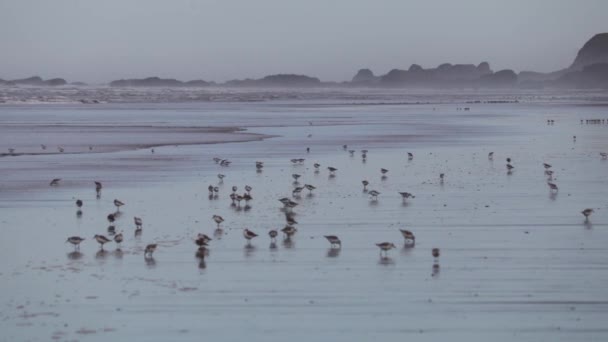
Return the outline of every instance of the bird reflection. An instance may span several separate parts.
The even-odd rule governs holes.
[[[558,193],[556,192],[550,192],[549,198],[551,199],[549,200],[555,201],[557,197]]]
[[[244,246],[244,256],[248,258],[252,256],[256,249],[257,248],[249,243]]]
[[[213,235],[216,239],[221,239],[221,238],[223,234],[223,230],[219,228],[218,228],[214,230]]]
[[[283,247],[287,249],[291,249],[295,247],[295,244],[291,238],[288,237],[284,239],[283,238],[282,243]]]
[[[202,270],[202,269],[206,269],[206,261],[203,259],[201,259],[198,264],[198,268]]]
[[[81,218],[83,213],[82,210],[78,210],[76,213],[77,218]]]
[[[150,256],[148,257],[144,257],[145,262],[147,267],[150,268],[154,268],[156,266],[156,262],[154,258],[155,257]]]
[[[432,276],[435,277],[439,275],[440,269],[440,265],[438,263],[434,263],[432,267]]]
[[[95,258],[101,260],[106,259],[109,254],[110,253],[105,250],[101,249],[96,253]]]
[[[589,220],[585,220],[584,223],[583,222],[585,228],[588,229],[592,229],[593,225],[592,224]]]
[[[275,243],[274,241],[270,243],[269,248],[271,250],[276,250],[277,248],[277,246],[276,241]]]
[[[112,256],[116,258],[117,259],[122,259],[124,254],[122,250],[119,247],[112,252]]]
[[[378,262],[379,265],[394,265],[395,263],[395,262],[391,257],[385,256],[380,256],[380,258]]]
[[[80,252],[78,251],[74,251],[67,254],[68,259],[73,260],[78,260],[82,258],[83,256],[84,255]]]
[[[142,229],[136,229],[134,233],[134,235],[137,239],[138,238],[140,237],[142,233]]]
[[[341,248],[329,248],[326,253],[326,256],[329,258],[335,258],[339,256],[341,252]]]

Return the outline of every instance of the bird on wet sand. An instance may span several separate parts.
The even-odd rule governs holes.
[[[84,238],[77,236],[72,236],[67,238],[66,243],[68,242],[74,245],[75,249],[78,250],[80,249],[80,243],[85,240]]]
[[[115,235],[114,238],[115,243],[120,247],[121,244],[123,240],[123,234],[121,233],[119,233]]]
[[[78,208],[82,208],[83,204],[83,201],[79,199],[76,200],[76,205]]]
[[[295,227],[291,226],[287,225],[289,226],[286,226],[282,229],[280,230],[285,234],[285,238],[289,239],[292,236],[297,232],[297,229]]]
[[[59,183],[61,180],[61,178],[56,178],[52,180],[49,185],[51,186],[55,186],[59,185]]]
[[[387,256],[389,250],[390,250],[397,247],[392,243],[390,242],[384,242],[380,243],[377,243],[376,246],[378,246],[380,248],[380,252],[381,256],[383,251]]]
[[[195,238],[195,244],[199,246],[199,247],[203,246],[207,246],[210,241],[212,241],[212,239],[208,236],[205,234],[200,233],[197,236],[196,240]]]
[[[399,229],[399,230],[404,238],[406,244],[415,244],[415,236],[411,231],[403,229]]]
[[[276,230],[273,229],[269,231],[268,234],[271,239],[271,241],[276,241],[276,236],[277,238],[278,234],[277,230]]]
[[[408,192],[399,192],[399,193],[404,201],[409,198],[414,198],[416,197],[412,194]]]
[[[413,155],[413,154],[409,152],[407,153],[408,155],[408,160],[412,160],[414,156]]]
[[[494,152],[489,152],[488,155],[488,159],[492,160],[493,158]]]
[[[331,166],[327,168],[330,172],[330,175],[335,175],[335,173],[338,169],[334,167],[331,167]]]
[[[121,201],[117,199],[114,199],[114,202],[113,202],[117,209],[117,211],[120,211],[120,207],[124,205],[125,204]]]
[[[558,191],[558,186],[556,184],[549,182],[547,183],[551,191]]]
[[[325,238],[329,241],[331,249],[332,248],[341,248],[341,241],[337,236],[333,235],[326,235]]]
[[[585,209],[581,212],[585,217],[586,222],[587,221],[589,217],[594,211],[593,209],[589,208]]]
[[[363,186],[363,190],[366,191],[367,191],[367,187],[369,184],[370,183],[366,180],[363,180],[362,182]]]
[[[292,174],[292,177],[297,183],[298,179],[302,176],[299,174]]]
[[[143,225],[143,220],[139,217],[134,217],[134,223],[136,227],[137,230],[141,230]]]
[[[156,250],[157,246],[157,244],[148,244],[145,248],[144,253],[144,257],[152,257],[155,250]]]
[[[384,175],[387,173],[388,173],[389,170],[384,168],[381,168],[380,170],[383,176]]]
[[[100,196],[102,188],[103,188],[102,183],[98,181],[94,181],[96,193],[98,197]]]
[[[103,250],[103,248],[104,244],[109,242],[112,241],[103,235],[96,235],[98,234],[94,235],[95,240],[99,243],[102,250]]]
[[[219,182],[222,183],[224,178],[225,178],[225,175],[223,174],[218,174],[217,177],[219,178]]]
[[[308,184],[305,184],[304,187],[308,190],[309,190],[310,193],[312,193],[312,191],[316,189],[316,187],[312,185]]]
[[[315,172],[319,172],[318,171],[321,165],[318,163],[314,163]]]
[[[225,221],[224,220],[223,217],[218,215],[213,215],[212,218],[216,223],[217,224],[217,228],[220,228],[220,224]]]
[[[243,235],[248,242],[249,244],[251,240],[252,239],[258,236],[257,234],[247,228],[243,230]]]
[[[608,153],[604,152],[600,152],[600,157],[601,155],[602,159],[608,159]]]
[[[372,200],[376,200],[377,202],[378,198],[378,195],[381,194],[381,193],[375,190],[371,190],[369,193],[369,196],[370,194]]]
[[[433,248],[432,251],[432,256],[436,259],[438,259],[440,255],[440,249],[438,248]]]
[[[546,169],[550,169],[552,166],[550,164],[544,163],[543,164],[544,168]]]
[[[252,187],[248,185],[245,185],[245,192],[246,190],[247,194],[250,194],[251,190],[252,192]]]

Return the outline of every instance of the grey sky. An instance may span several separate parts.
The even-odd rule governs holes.
[[[408,68],[413,62],[429,68],[443,62],[475,64],[487,60],[494,70],[503,69],[553,71],[569,65],[584,42],[596,33],[608,31],[608,0],[448,0],[444,1],[422,0],[304,0],[300,1],[280,0],[259,1],[247,0],[97,0],[0,0],[0,78],[9,79],[37,74],[43,77],[66,77],[69,81],[106,82],[115,78],[151,76],[172,77],[184,80],[199,79],[222,81],[235,78],[255,78],[274,73],[299,73],[337,81],[350,79],[358,68],[369,67],[377,74],[383,74],[393,68]]]

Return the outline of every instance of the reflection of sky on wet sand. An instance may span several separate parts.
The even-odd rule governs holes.
[[[608,242],[606,195],[608,162],[599,159],[598,151],[608,145],[606,128],[580,126],[577,118],[605,112],[603,107],[565,107],[557,105],[475,105],[469,114],[454,110],[460,105],[412,106],[313,106],[257,104],[248,112],[246,103],[219,109],[224,116],[202,109],[198,112],[165,110],[154,113],[129,111],[128,122],[172,121],[205,125],[242,121],[257,125],[250,131],[284,137],[238,144],[157,147],[153,156],[148,150],[83,155],[0,157],[0,207],[2,247],[0,251],[1,294],[0,329],[9,340],[49,340],[56,333],[67,338],[97,341],[139,336],[143,328],[152,326],[151,340],[194,340],[202,335],[214,339],[303,340],[303,336],[344,341],[370,335],[394,339],[410,335],[429,340],[452,338],[510,340],[603,340],[607,273],[602,266]],[[267,230],[285,227],[286,215],[277,199],[291,194],[294,173],[301,174],[300,183],[317,186],[313,196],[303,193],[294,210],[298,232],[286,241],[281,233],[272,247]],[[25,110],[24,117],[53,115],[53,121],[84,120],[117,120],[119,110],[99,107],[94,114],[64,109]],[[92,235],[107,234],[107,214],[115,212],[114,198],[125,202],[114,225],[125,234],[120,250],[112,241],[101,250]],[[232,207],[229,196],[233,184],[242,190],[246,184],[253,186],[250,209]],[[209,256],[197,259],[194,238],[198,232],[212,236]],[[552,194],[547,187],[542,161],[552,164],[560,191]],[[391,240],[397,247],[381,257],[374,243]],[[406,246],[398,229],[413,230],[417,245]],[[78,252],[64,240],[73,234],[86,237]],[[344,248],[332,250],[323,235],[339,235]],[[362,179],[370,180],[369,190],[382,192],[374,202],[362,189]],[[150,242],[159,244],[153,258],[144,258],[143,250]],[[248,245],[242,235],[243,227],[260,234]],[[234,161],[230,167],[222,167],[211,161],[216,155]],[[143,217],[144,229],[136,237],[133,216]],[[588,206],[597,209],[587,223],[579,212]],[[507,177],[504,159],[511,156],[516,171]],[[217,198],[207,199],[209,184],[221,188]],[[221,214],[226,220],[218,231],[211,215]],[[77,198],[84,200],[83,216],[75,216]],[[417,196],[404,202],[397,191],[409,191]],[[48,188],[49,178],[62,177],[61,186]],[[436,262],[429,251],[440,246],[442,260]],[[548,113],[557,120],[555,127],[543,125]],[[97,199],[93,179],[105,183]],[[340,147],[345,143],[358,152],[352,157]],[[307,158],[303,165],[291,165],[289,158]],[[18,120],[22,109],[12,109],[11,120]],[[255,170],[255,160],[265,161],[262,172]],[[330,177],[326,166],[338,167],[335,177]],[[368,149],[366,164],[360,158],[360,149]],[[380,179],[382,166],[390,170],[385,180]],[[313,162],[322,164],[319,173],[314,173]],[[408,162],[406,151],[412,151],[416,157]],[[0,108],[0,120],[5,120],[6,108]],[[494,161],[487,158],[488,151],[495,151]],[[217,173],[227,175],[219,185]],[[576,146],[570,136],[577,135]]]

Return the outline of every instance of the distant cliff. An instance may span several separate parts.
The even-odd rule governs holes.
[[[278,74],[276,75],[270,75],[260,79],[231,80],[225,83],[226,86],[249,87],[310,87],[319,86],[323,83],[317,78],[303,75],[287,74]]]
[[[213,84],[202,80],[195,80],[184,82],[174,79],[162,79],[158,77],[149,77],[142,79],[125,79],[117,80],[110,82],[110,86],[115,87],[185,87],[203,87],[208,86]]]
[[[47,80],[43,80],[40,76],[33,76],[28,78],[11,80],[0,80],[0,84],[12,86],[16,85],[39,86],[61,86],[67,84],[66,80],[59,78],[55,78]]]
[[[587,41],[579,51],[574,61],[570,67],[570,71],[580,71],[585,67],[591,65],[601,63],[608,63],[608,33],[595,34],[589,41]]]

